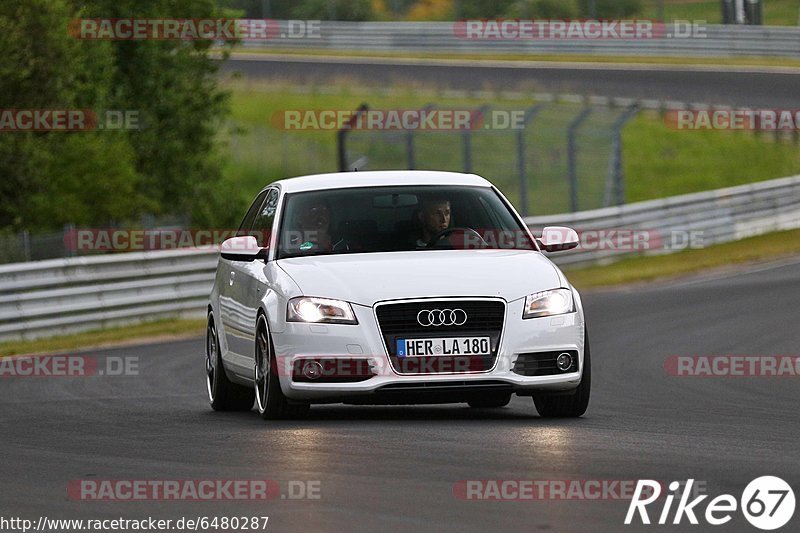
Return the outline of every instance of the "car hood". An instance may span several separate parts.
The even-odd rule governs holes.
[[[296,282],[304,295],[339,299],[371,307],[377,301],[408,298],[468,296],[498,296],[511,301],[531,293],[563,286],[555,266],[539,252],[520,250],[430,250],[424,251],[313,256],[278,260],[279,266]]]

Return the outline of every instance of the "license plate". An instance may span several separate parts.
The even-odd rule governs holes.
[[[464,356],[478,356],[491,354],[489,337],[452,337],[448,338],[431,338],[397,339],[396,344],[396,351],[397,357]]]

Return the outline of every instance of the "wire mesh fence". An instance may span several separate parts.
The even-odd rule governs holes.
[[[107,246],[82,246],[79,240],[83,231],[87,235],[96,236],[99,232],[111,242],[115,237],[115,229],[119,231],[127,240],[134,231],[130,226],[112,222],[102,228],[80,229],[70,224],[65,225],[61,231],[52,232],[32,233],[26,230],[18,232],[4,231],[0,233],[0,264],[45,260],[90,255],[97,255],[116,251],[111,243]],[[171,215],[157,216],[147,214],[142,216],[135,227],[141,232],[149,232],[148,236],[161,232],[168,233],[186,227],[188,220],[184,217]],[[142,239],[142,249],[148,249],[147,240]],[[151,241],[158,244],[158,238]]]
[[[239,186],[250,186],[254,189],[259,189],[269,183],[269,179],[280,179],[291,176],[336,171],[335,147],[320,138],[306,135],[288,135],[284,132],[270,127],[250,126],[242,134],[230,136],[227,140],[229,157],[238,174]],[[252,174],[252,184],[248,182],[247,177],[242,178],[241,173]],[[268,171],[270,175],[264,176]]]
[[[244,135],[232,135],[227,141],[238,188],[249,191],[258,190],[269,182],[291,176],[344,170],[421,169],[475,172],[495,183],[523,215],[544,215],[591,209],[624,203],[624,190],[619,135],[625,122],[637,109],[594,104],[577,100],[571,103],[559,101],[532,103],[526,106],[486,105],[469,111],[480,118],[480,127],[468,129],[353,129],[340,136],[338,163],[336,149],[326,137],[330,132],[293,135],[268,127],[250,127]],[[76,229],[68,224],[60,231],[40,234],[0,232],[0,263],[22,262],[112,252],[104,247],[85,249],[73,242]],[[128,230],[134,228],[164,230],[187,228],[186,218],[144,216],[138,224],[124,226]],[[103,228],[113,230],[116,226],[112,222]],[[439,109],[432,102],[425,109]]]
[[[471,172],[484,176],[497,185],[521,213],[528,215],[552,214],[597,208],[624,203],[624,180],[620,136],[625,124],[638,110],[634,107],[623,108],[575,103],[552,102],[514,108],[487,105],[475,110],[473,115],[482,117],[477,126],[456,130],[386,130],[363,128],[345,129],[340,136],[340,152],[344,155],[340,170],[426,169]]]

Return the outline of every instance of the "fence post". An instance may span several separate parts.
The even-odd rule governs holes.
[[[414,170],[416,166],[415,155],[414,138],[415,130],[410,128],[406,130],[406,144],[407,166],[408,170]],[[429,112],[435,107],[434,104],[427,104],[422,109],[423,112]]]
[[[70,223],[64,225],[63,230],[62,242],[65,249],[64,257],[72,257],[76,255],[77,245],[77,241],[75,231],[75,226]]]
[[[578,211],[578,194],[577,171],[577,156],[576,137],[577,131],[580,126],[586,119],[592,111],[592,107],[585,107],[568,126],[567,138],[568,144],[567,148],[568,154],[568,173],[570,189],[570,208],[572,213]]]
[[[23,249],[24,257],[24,261],[27,262],[31,261],[30,237],[29,230],[23,230],[22,233]]]
[[[477,123],[482,123],[482,120],[478,121],[475,120],[476,118],[485,119],[485,115],[489,108],[489,105],[483,105],[478,109],[476,114],[471,117],[473,119],[470,121],[469,128],[462,131],[463,151],[464,173],[472,173],[471,141],[472,131],[476,124]]]
[[[414,132],[411,128],[406,131],[406,144],[407,166],[408,170],[414,170],[416,165],[415,163],[414,144],[414,137],[413,139]]]
[[[615,120],[612,126],[612,143],[611,154],[609,162],[609,168],[604,197],[604,207],[608,207],[613,201],[615,205],[620,205],[624,203],[624,182],[622,160],[622,149],[621,136],[624,125],[638,113],[639,109],[638,104],[632,104]]]
[[[528,108],[525,112],[522,127],[516,130],[517,152],[517,162],[519,181],[519,190],[520,198],[519,202],[522,216],[529,216],[528,179],[526,174],[525,147],[524,136],[528,125],[544,106],[544,104],[538,104]]]
[[[348,171],[346,144],[346,138],[347,134],[353,127],[363,113],[368,110],[368,105],[363,103],[344,126],[337,133],[338,155],[338,163],[339,171],[342,172]]]

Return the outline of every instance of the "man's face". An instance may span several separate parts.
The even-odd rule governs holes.
[[[421,212],[422,223],[425,231],[430,235],[434,235],[448,228],[450,224],[451,212],[449,200],[440,202],[434,202],[425,204]]]
[[[303,207],[297,217],[297,222],[300,229],[304,231],[318,231],[323,232],[327,231],[330,223],[330,210],[324,202],[314,202]]]

